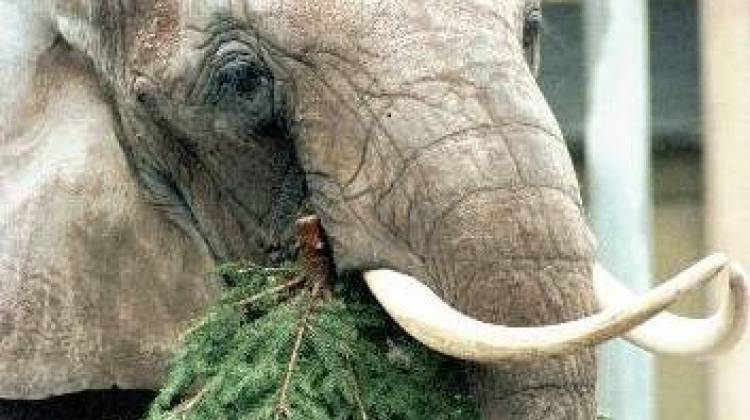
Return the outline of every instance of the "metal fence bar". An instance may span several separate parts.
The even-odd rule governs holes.
[[[599,259],[622,278],[631,289],[641,291],[648,290],[651,271],[651,217],[649,113],[648,72],[648,5],[646,0],[586,0],[584,6],[588,74],[588,99],[585,154],[591,216],[593,227],[599,241]],[[600,411],[616,420],[652,420],[655,413],[655,372],[653,359],[643,352],[618,341],[607,345],[600,351],[599,398]]]

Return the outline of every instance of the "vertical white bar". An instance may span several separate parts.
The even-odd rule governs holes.
[[[651,276],[651,223],[652,209],[650,183],[650,156],[648,50],[648,4],[646,0],[586,0],[584,6],[589,77],[585,157],[589,190],[589,205],[593,227],[599,241],[598,256],[612,271],[628,281],[631,289],[641,291],[648,290]],[[650,420],[654,418],[655,384],[654,361],[646,353],[617,341],[603,347],[599,353],[599,377],[598,394],[600,411],[615,420]]]
[[[711,249],[727,252],[730,256],[750,268],[750,0],[701,0],[703,98],[705,171],[707,192],[706,197],[708,240]],[[729,354],[716,360],[712,367],[711,420],[747,420],[750,416],[750,334],[746,334],[738,347]]]

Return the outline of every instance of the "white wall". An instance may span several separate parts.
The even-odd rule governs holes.
[[[743,263],[746,268],[750,267],[750,0],[701,0],[701,8],[705,127],[706,196],[708,239],[710,248],[725,251]],[[712,395],[712,420],[747,420],[750,416],[750,334],[746,334],[738,349],[714,363]]]

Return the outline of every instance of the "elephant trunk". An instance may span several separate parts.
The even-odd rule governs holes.
[[[488,323],[529,327],[577,320],[594,312],[595,306],[591,277],[594,260],[593,241],[583,217],[576,176],[566,146],[556,122],[529,73],[522,68],[499,67],[500,71],[514,75],[499,75],[485,64],[466,68],[466,84],[411,83],[409,94],[369,94],[368,113],[340,106],[340,98],[329,95],[330,89],[302,89],[297,104],[297,129],[304,142],[297,142],[299,156],[307,173],[312,202],[330,236],[338,270],[393,269],[419,278],[447,303],[466,315]],[[549,419],[590,420],[594,418],[595,359],[590,349],[562,357],[499,366],[482,364],[474,366],[471,381],[485,419]]]
[[[593,313],[595,309],[591,280],[593,257],[593,247],[577,204],[560,189],[545,187],[519,186],[482,191],[464,198],[439,221],[428,244],[430,249],[427,270],[442,298],[459,311],[481,321],[513,327],[526,327],[552,325],[580,319]],[[566,356],[539,359],[532,362],[474,365],[470,381],[484,419],[555,419],[586,420],[594,418],[595,360],[593,350],[587,349]]]
[[[575,174],[564,142],[551,119],[537,124],[505,124],[499,121],[456,131],[407,155],[403,166],[394,170],[387,189],[358,195],[347,203],[350,210],[332,216],[326,213],[332,206],[320,206],[327,230],[332,231],[339,267],[353,260],[349,255],[366,256],[350,266],[365,271],[369,268],[390,268],[417,277],[443,300],[461,313],[486,323],[516,327],[552,325],[578,320],[594,313],[596,307],[591,279],[594,262],[593,240],[584,219]],[[585,349],[563,356],[531,361],[497,364],[479,363],[472,366],[470,382],[484,419],[541,419],[590,420],[595,417],[594,396],[596,369],[593,350]],[[359,179],[375,179],[376,170],[365,166],[359,173]],[[339,223],[348,212],[359,214],[359,223]],[[366,237],[362,245],[351,238]],[[313,185],[313,194],[323,189]],[[357,226],[365,225],[366,236]]]
[[[361,271],[372,288],[372,270],[391,269],[417,278],[441,299],[460,312],[485,323],[513,327],[549,326],[579,320],[593,314],[597,308],[593,291],[594,243],[585,221],[576,176],[561,132],[527,67],[467,56],[461,74],[440,71],[440,66],[472,52],[470,48],[445,48],[426,55],[404,57],[400,62],[413,64],[412,71],[393,73],[376,71],[378,84],[331,77],[322,85],[320,79],[298,77],[294,124],[297,154],[305,171],[311,203],[329,235],[339,271]],[[545,419],[590,420],[594,418],[595,356],[589,347],[616,334],[599,332],[595,339],[561,351],[540,351],[527,358],[475,358],[470,381],[485,419]],[[681,286],[667,297],[661,292],[655,306],[643,305],[635,317],[617,327],[618,335],[658,312],[686,288]],[[459,335],[437,334],[438,343]],[[703,272],[704,277],[718,272],[713,265]],[[426,306],[413,302],[414,312]],[[390,306],[373,290],[388,311]],[[638,311],[624,310],[629,317]]]

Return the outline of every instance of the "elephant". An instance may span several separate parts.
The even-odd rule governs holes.
[[[469,389],[484,420],[550,419],[587,420],[595,419],[595,345],[620,335],[647,349],[674,354],[704,354],[730,347],[744,328],[747,293],[742,269],[720,254],[708,257],[643,297],[637,299],[595,262],[596,242],[588,227],[577,180],[564,137],[535,80],[540,61],[540,0],[309,0],[0,0],[0,134],[0,418],[119,418],[102,410],[88,415],[75,410],[93,401],[126,400],[141,408],[163,379],[165,362],[181,332],[216,299],[222,287],[205,276],[220,262],[242,260],[271,265],[294,256],[294,220],[312,212],[320,217],[331,244],[337,271],[365,281],[379,302],[407,332],[436,351],[467,360]],[[721,274],[725,292],[717,314],[703,321],[659,313],[685,292]]]

